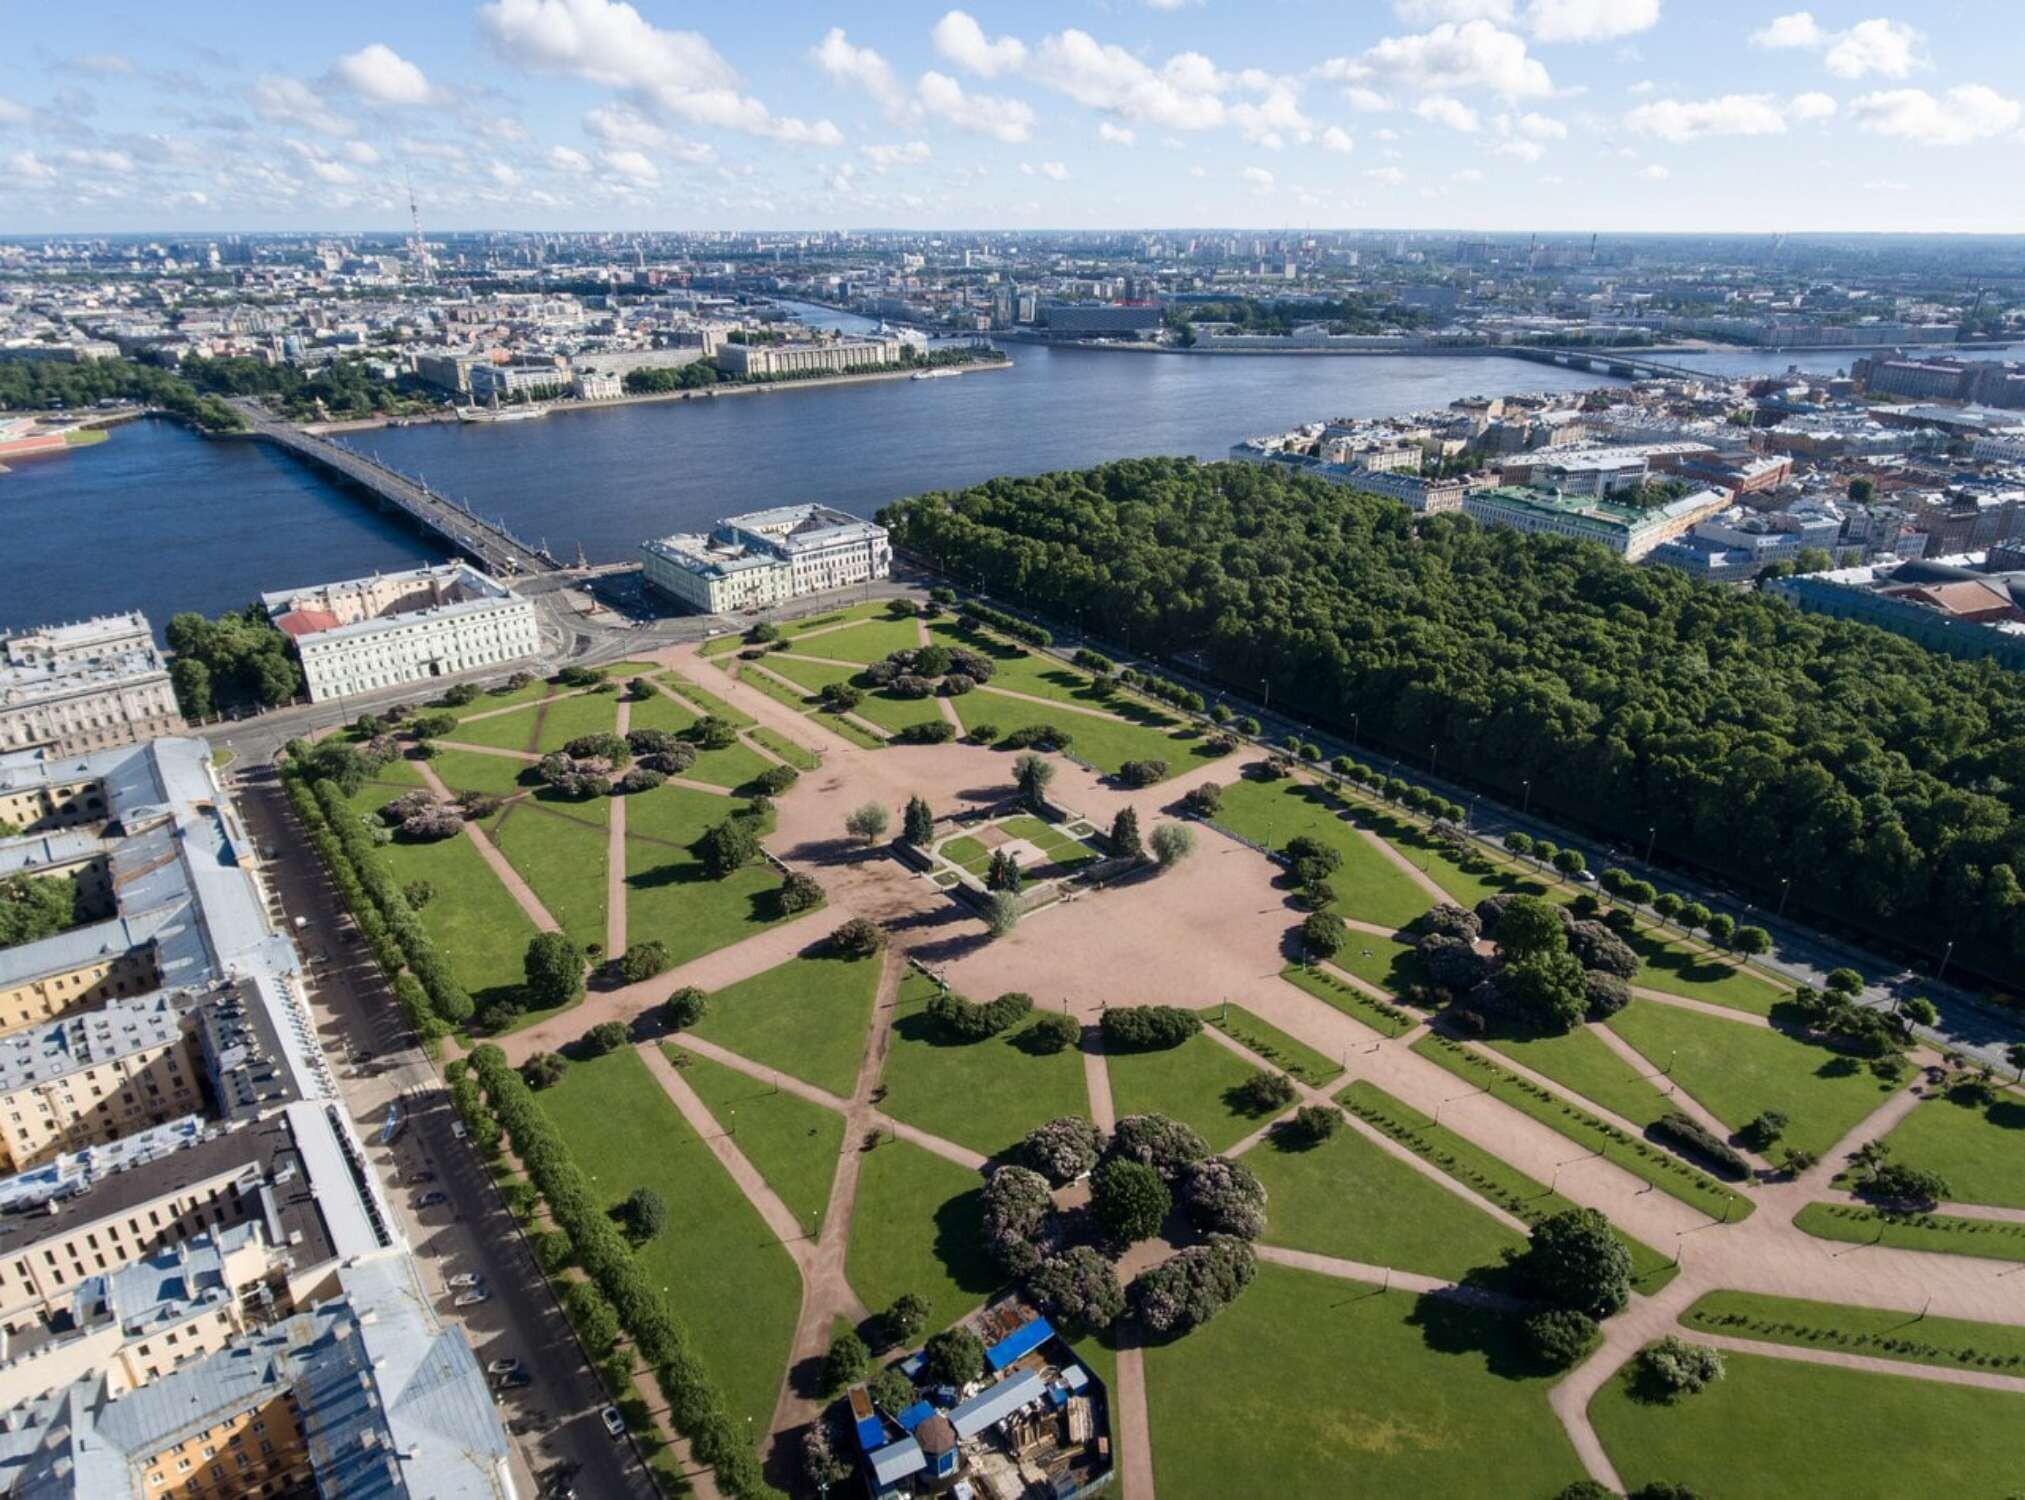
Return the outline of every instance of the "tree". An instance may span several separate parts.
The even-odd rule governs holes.
[[[1566,1308],[1549,1308],[1537,1311],[1527,1316],[1522,1326],[1528,1347],[1546,1368],[1557,1370],[1569,1368],[1586,1356],[1598,1338],[1599,1327],[1596,1321],[1583,1312]]]
[[[1056,773],[1055,765],[1038,754],[1024,753],[1017,758],[1014,764],[1014,781],[1021,795],[1031,808],[1037,812],[1045,810],[1047,791]]]
[[[544,932],[530,941],[524,957],[525,989],[530,1006],[536,1009],[553,1009],[569,1004],[581,995],[583,988],[583,957],[579,949],[564,935],[558,932]]]
[[[2021,1082],[2025,1082],[2025,1043],[2012,1043],[2007,1046],[2004,1053],[2007,1063],[2016,1069]]]
[[[1255,1071],[1232,1091],[1245,1112],[1255,1115],[1276,1114],[1293,1103],[1298,1092],[1288,1076],[1274,1069],[1264,1068]]]
[[[841,924],[830,934],[830,942],[835,951],[846,957],[861,958],[873,956],[883,949],[886,940],[883,930],[866,918],[854,917]]]
[[[1553,867],[1562,877],[1573,877],[1586,870],[1586,859],[1580,851],[1570,848],[1563,848],[1556,851],[1552,859]]]
[[[1887,1162],[1873,1168],[1868,1179],[1859,1189],[1863,1196],[1896,1208],[1929,1211],[1951,1196],[1948,1181],[1937,1172],[1901,1162]]]
[[[1194,831],[1183,823],[1163,823],[1152,832],[1150,845],[1156,861],[1164,869],[1172,868],[1191,853],[1196,845]]]
[[[833,1336],[824,1361],[823,1382],[825,1394],[834,1396],[865,1378],[870,1366],[870,1353],[862,1338],[852,1329],[842,1329]]]
[[[561,1080],[568,1068],[568,1060],[559,1054],[547,1050],[532,1055],[522,1064],[521,1071],[530,1088],[539,1091],[553,1086]]]
[[[826,1421],[820,1415],[803,1434],[801,1456],[802,1468],[810,1488],[822,1492],[844,1485],[855,1472],[855,1465],[835,1451]],[[635,371],[628,374],[629,387],[634,376],[664,373],[659,371]]]
[[[1856,476],[1849,481],[1847,489],[1848,497],[1854,504],[1865,505],[1871,503],[1875,495],[1875,481],[1868,476]]]
[[[666,1226],[668,1213],[665,1201],[655,1189],[644,1186],[634,1190],[618,1207],[617,1216],[631,1239],[637,1244],[642,1244],[658,1235]]]
[[[1519,894],[1506,903],[1492,930],[1500,954],[1509,962],[1521,961],[1538,956],[1565,953],[1568,947],[1567,929],[1554,905],[1538,897]]]
[[[1090,1246],[1076,1246],[1039,1264],[1028,1278],[1027,1290],[1048,1317],[1073,1328],[1100,1329],[1109,1327],[1125,1310],[1125,1294],[1113,1265]]]
[[[1188,1164],[1209,1154],[1207,1144],[1191,1127],[1162,1115],[1145,1114],[1126,1117],[1118,1121],[1107,1149],[1112,1157],[1133,1160],[1152,1167],[1169,1181],[1178,1179]]]
[[[1135,809],[1129,805],[1120,809],[1112,823],[1109,839],[1114,850],[1120,857],[1141,858],[1145,852],[1140,832],[1138,816]]]
[[[1303,1147],[1319,1145],[1331,1138],[1342,1125],[1342,1112],[1333,1106],[1307,1105],[1300,1108],[1284,1128],[1288,1139]]]
[[[759,838],[751,820],[743,816],[734,815],[706,831],[694,849],[709,875],[716,879],[724,879],[745,866],[758,856],[760,848]]]
[[[999,1264],[1011,1275],[1024,1275],[1041,1260],[1040,1244],[1054,1207],[1048,1180],[1039,1173],[1015,1164],[999,1167],[988,1180],[982,1196],[982,1229],[985,1243]]]
[[[1747,1145],[1753,1150],[1762,1154],[1770,1149],[1783,1135],[1789,1123],[1788,1117],[1779,1110],[1764,1110],[1745,1126],[1741,1134]]]
[[[1683,910],[1683,901],[1679,896],[1671,892],[1661,892],[1652,897],[1649,904],[1663,922],[1671,921],[1679,917]]]
[[[1679,921],[1684,930],[1690,933],[1701,929],[1710,920],[1711,914],[1708,906],[1696,901],[1688,901],[1681,906],[1678,912]]]
[[[1931,1000],[1923,997],[1909,997],[1901,1003],[1899,1009],[1901,1014],[1913,1024],[1930,1028],[1936,1026],[1940,1019],[1938,1009]]]
[[[1325,911],[1318,910],[1310,913],[1302,922],[1300,930],[1303,947],[1311,959],[1326,960],[1333,958],[1345,942],[1345,929],[1341,919]]]
[[[880,1370],[868,1382],[868,1393],[875,1406],[890,1416],[896,1417],[917,1399],[917,1390],[913,1382],[896,1364]]]
[[[629,984],[643,982],[659,974],[669,967],[670,957],[666,946],[657,939],[630,944],[618,961],[619,975]]]
[[[1168,774],[1168,762],[1156,759],[1137,759],[1124,762],[1117,773],[1117,779],[1124,786],[1135,789],[1148,787],[1156,784]]]
[[[1516,1262],[1522,1278],[1540,1300],[1599,1319],[1614,1315],[1628,1303],[1632,1265],[1629,1251],[1602,1214],[1594,1209],[1569,1209],[1534,1224],[1528,1248]]]
[[[890,815],[885,807],[877,802],[869,801],[853,809],[845,818],[845,827],[847,832],[868,846],[876,842],[886,831],[890,822]]]
[[[696,985],[682,987],[673,992],[663,1004],[661,1017],[668,1028],[675,1031],[686,1030],[697,1024],[707,1012],[708,994]]]
[[[1040,1016],[1018,1036],[1018,1042],[1024,1050],[1037,1055],[1053,1055],[1078,1045],[1082,1035],[1082,1026],[1073,1016],[1059,1012],[1050,1012]]]
[[[1713,943],[1719,947],[1728,947],[1735,933],[1737,925],[1735,919],[1726,913],[1716,913],[1711,915],[1703,925]]]
[[[1243,1164],[1224,1157],[1209,1157],[1190,1164],[1181,1180],[1181,1201],[1191,1220],[1202,1232],[1229,1234],[1246,1239],[1256,1239],[1266,1225],[1267,1192],[1254,1173]]]
[[[1097,1221],[1114,1241],[1129,1244],[1156,1236],[1172,1206],[1172,1196],[1159,1173],[1150,1167],[1131,1160],[1115,1159],[1102,1163],[1092,1175],[1092,1206]]]
[[[1205,782],[1191,789],[1183,798],[1184,809],[1192,815],[1207,819],[1213,819],[1221,809],[1222,788],[1216,784]]]
[[[881,1322],[890,1343],[896,1347],[908,1347],[924,1328],[931,1308],[926,1299],[914,1292],[902,1293],[881,1316]]]
[[[776,893],[775,900],[782,915],[793,915],[819,907],[824,899],[823,889],[814,877],[800,871],[793,871],[786,877]]]
[[[1769,932],[1760,925],[1743,925],[1735,927],[1728,944],[1734,951],[1747,956],[1758,956],[1769,952],[1772,945]]]
[[[911,846],[924,849],[934,842],[934,815],[928,802],[918,794],[910,796],[903,815],[902,839]]]
[[[1589,1006],[1589,989],[1584,971],[1571,952],[1542,951],[1506,964],[1496,977],[1496,987],[1504,1003],[1534,1025],[1553,1033],[1567,1032],[1583,1021]]]
[[[1864,987],[1863,977],[1857,970],[1847,967],[1838,967],[1827,974],[1824,981],[1825,987],[1830,994],[1852,998],[1860,994]]]
[[[1091,1171],[1099,1158],[1103,1145],[1103,1136],[1090,1121],[1079,1116],[1062,1116],[1037,1127],[1022,1139],[1015,1153],[1019,1160],[1057,1185],[1065,1184]]]
[[[628,1028],[624,1022],[614,1020],[595,1024],[584,1033],[578,1044],[584,1056],[594,1058],[608,1054],[626,1045],[629,1038]]]
[[[994,850],[987,867],[985,883],[987,889],[1017,895],[1023,887],[1024,876],[1013,854],[1003,846]]]
[[[929,1338],[923,1350],[924,1365],[923,1372],[930,1383],[961,1388],[978,1379],[985,1370],[985,1352],[981,1341],[967,1327],[960,1326],[937,1333]]]
[[[989,935],[995,939],[1007,936],[1016,928],[1024,911],[1023,901],[1016,893],[1000,890],[986,897],[984,915]]]
[[[1534,847],[1534,840],[1523,831],[1513,830],[1504,835],[1503,846],[1507,851],[1522,859],[1531,855]]]
[[[1724,1359],[1719,1350],[1689,1343],[1673,1335],[1667,1335],[1644,1349],[1639,1356],[1637,1383],[1647,1398],[1670,1402],[1700,1391],[1724,1375]]]
[[[1249,1243],[1235,1237],[1218,1235],[1201,1245],[1190,1246],[1163,1263],[1141,1274],[1132,1284],[1129,1294],[1142,1322],[1157,1336],[1180,1335],[1210,1320],[1241,1293],[1256,1274],[1256,1257]]]

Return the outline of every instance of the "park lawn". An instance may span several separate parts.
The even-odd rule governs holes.
[[[482,692],[476,700],[459,708],[444,710],[454,713],[461,721],[482,713],[515,705],[537,702],[559,691],[558,685],[545,679],[538,678],[532,682],[510,691],[493,690]]]
[[[488,716],[467,718],[443,738],[449,742],[476,745],[532,753],[543,708],[540,702]]]
[[[731,1131],[737,1146],[801,1223],[818,1225],[827,1206],[842,1147],[845,1120],[838,1113],[670,1043],[663,1043],[663,1050],[721,1125]]]
[[[1347,917],[1393,928],[1403,928],[1435,904],[1432,898],[1383,852],[1336,814],[1340,805],[1319,788],[1295,777],[1271,782],[1242,778],[1224,788],[1215,822],[1276,851],[1297,835],[1307,835],[1339,854],[1342,862],[1330,879],[1338,895],[1338,911]],[[1352,944],[1368,935],[1352,933]]]
[[[1640,971],[1629,981],[1635,985],[1731,1008],[1760,1016],[1771,1016],[1774,1007],[1789,996],[1787,991],[1739,966],[1702,950],[1691,949],[1678,940],[1664,937],[1644,926],[1625,938],[1642,960]]]
[[[961,700],[966,706],[966,721],[994,721],[1003,732],[1031,725],[1048,723],[1070,735],[1069,753],[1103,773],[1114,774],[1128,761],[1149,760],[1165,762],[1167,769],[1160,780],[1168,779],[1204,759],[1214,759],[1206,735],[1192,725],[1165,729],[1083,714],[1050,715],[1046,706],[992,694],[987,686]],[[980,706],[980,694],[991,701]]]
[[[980,839],[970,835],[958,835],[941,846],[938,852],[942,859],[978,874],[982,874],[990,859],[990,852]]]
[[[1766,1109],[1786,1113],[1790,1123],[1780,1143],[1822,1155],[1898,1090],[1873,1076],[1863,1062],[1767,1029],[1649,1000],[1636,1000],[1606,1024],[1652,1063],[1655,1071],[1669,1070],[1672,1081],[1735,1131]]]
[[[1813,1236],[1834,1241],[2012,1261],[2025,1261],[2025,1223],[1938,1214],[1890,1214],[1862,1204],[1817,1202],[1808,1204],[1794,1217],[1795,1226]]]
[[[468,832],[433,843],[391,843],[378,851],[399,885],[425,879],[434,887],[434,896],[421,910],[419,918],[462,984],[483,1010],[488,994],[519,990],[524,980],[523,955],[538,930],[487,865]]]
[[[909,1142],[888,1139],[864,1154],[846,1250],[846,1273],[851,1286],[875,1313],[890,1307],[901,1295],[912,1292],[930,1303],[925,1328],[929,1334],[953,1324],[987,1298],[1005,1279],[986,1250],[981,1231],[983,1178]],[[854,1140],[846,1148],[860,1149]]]
[[[609,837],[606,829],[524,803],[509,810],[490,837],[572,942],[582,949],[593,943],[604,945],[607,932],[607,895],[606,865]]]
[[[1542,1033],[1507,1024],[1496,1027],[1482,1039],[1488,1046],[1643,1130],[1673,1108],[1661,1089],[1640,1075],[1585,1024],[1562,1034]],[[1634,1001],[1633,1006],[1652,1002]]]
[[[1505,892],[1551,896],[1549,883],[1499,860],[1474,843],[1466,856],[1459,861],[1430,837],[1425,826],[1384,804],[1361,803],[1353,816],[1396,848],[1448,894],[1455,903],[1469,908],[1488,896]]]
[[[814,631],[831,629],[852,622],[890,618],[889,601],[868,601],[844,606],[792,622],[781,622],[778,627],[783,638],[791,639]]]
[[[1578,1206],[1499,1157],[1432,1120],[1368,1081],[1358,1080],[1334,1096],[1355,1116],[1464,1186],[1530,1225]],[[1679,1267],[1657,1251],[1616,1229],[1632,1255],[1634,1289],[1650,1296],[1676,1276]]]
[[[740,728],[751,728],[756,722],[751,716],[729,704],[681,673],[673,670],[662,670],[655,674],[684,699],[698,708]]]
[[[1426,1298],[1267,1264],[1233,1304],[1183,1338],[1145,1352],[1147,1390],[1157,1486],[1166,1500],[1217,1500],[1240,1495],[1297,1497],[1384,1496],[1550,1496],[1583,1475],[1582,1466],[1546,1399],[1553,1377],[1527,1373],[1516,1318],[1445,1299]]]
[[[2025,1209],[2025,1101],[2008,1091],[1987,1107],[1940,1096],[1924,1100],[1884,1139],[1898,1161],[1937,1171],[1948,1182],[1951,1201]]]
[[[1411,1044],[1412,1050],[1560,1133],[1589,1152],[1603,1157],[1687,1204],[1725,1222],[1742,1222],[1756,1207],[1749,1198],[1724,1186],[1699,1168],[1659,1146],[1624,1131],[1557,1094],[1520,1077],[1498,1062],[1432,1031]]]
[[[1062,1115],[1089,1115],[1090,1109],[1081,1053],[1073,1047],[1048,1056],[1029,1052],[1019,1039],[1031,1021],[1021,1021],[1000,1035],[973,1042],[948,1040],[924,1009],[938,987],[920,972],[910,972],[899,988],[891,1046],[880,1080],[887,1090],[881,1109],[892,1117],[990,1156],[1004,1153],[1035,1126]]]
[[[866,665],[884,658],[896,651],[916,648],[920,644],[915,619],[878,618],[813,635],[805,633],[796,638],[792,649],[801,654]]]
[[[1919,1315],[1905,1310],[1871,1308],[1728,1290],[1706,1293],[1679,1317],[1684,1326],[1712,1334],[1946,1368],[1980,1370],[2015,1376],[2025,1373],[2025,1327]]]
[[[702,658],[712,658],[735,651],[748,643],[743,631],[731,630],[719,634],[706,640],[701,646],[698,653]]]
[[[1266,1120],[1236,1108],[1227,1095],[1251,1077],[1258,1068],[1205,1036],[1196,1035],[1176,1047],[1155,1051],[1107,1054],[1107,1062],[1116,1116],[1158,1113],[1191,1125],[1204,1139],[1213,1153],[1222,1151],[1260,1127]]]
[[[619,697],[613,693],[584,692],[555,700],[547,704],[535,748],[544,754],[562,750],[566,743],[581,736],[610,733],[615,730]]]
[[[1406,943],[1357,930],[1346,932],[1344,944],[1328,963],[1382,989],[1396,997],[1402,996],[1415,985],[1426,982],[1427,977],[1414,947]]]
[[[1269,1216],[1265,1242],[1459,1282],[1473,1271],[1501,1266],[1503,1252],[1524,1250],[1524,1238],[1354,1130],[1344,1128],[1322,1144],[1304,1149],[1284,1147],[1277,1134],[1242,1157],[1268,1190]]]
[[[908,699],[895,696],[862,680],[862,671],[853,667],[776,655],[768,658],[767,668],[814,694],[832,682],[853,684],[863,690],[862,700],[851,713],[892,734],[914,724],[941,721],[942,716],[935,698]]]
[[[430,762],[431,768],[452,791],[471,791],[502,798],[512,797],[530,789],[534,778],[523,784],[520,778],[533,770],[533,763],[498,756],[444,748]]]
[[[712,994],[704,1020],[691,1029],[691,1034],[845,1098],[852,1095],[882,967],[878,958],[798,957]]]
[[[718,1384],[733,1424],[752,1417],[762,1430],[770,1418],[790,1351],[802,1293],[794,1262],[632,1048],[621,1048],[598,1059],[574,1063],[559,1083],[538,1095],[541,1107],[564,1136],[600,1203],[615,1205],[640,1186],[659,1191],[669,1210],[665,1229],[635,1251],[649,1282],[666,1288],[670,1308],[690,1334],[690,1347]]]
[[[1386,1037],[1395,1037],[1410,1029],[1417,1023],[1411,1015],[1394,1007],[1387,1006],[1321,968],[1291,963],[1281,971],[1281,978],[1319,1000]]]
[[[711,878],[689,848],[709,828],[729,817],[742,804],[715,794],[669,785],[627,799],[626,869],[628,936],[631,943],[657,939],[667,947],[672,964],[679,964],[750,936],[783,919],[773,899],[781,881],[770,866],[758,860],[722,879]]]
[[[1843,1369],[1768,1356],[1725,1353],[1726,1375],[1699,1393],[1670,1404],[1641,1401],[1632,1393],[1632,1368],[1606,1382],[1589,1404],[1589,1416],[1621,1478],[1631,1488],[1662,1481],[1708,1495],[1830,1495],[1846,1500],[1925,1494],[1999,1497],[2017,1490],[2019,1433],[2025,1429],[2025,1395],[1943,1384],[1912,1376]]]
[[[743,743],[735,742],[720,749],[700,750],[692,767],[679,774],[684,778],[731,789],[743,786],[768,769],[771,763]],[[664,693],[657,691],[649,698],[631,705],[629,729],[657,729],[679,734],[691,728],[700,719]]]
[[[1207,1022],[1274,1066],[1314,1088],[1324,1088],[1344,1071],[1341,1064],[1294,1038],[1242,1006],[1227,1004],[1204,1016]]]
[[[748,731],[749,737],[760,746],[788,764],[803,772],[817,770],[822,762],[815,752],[766,726],[758,726]]]

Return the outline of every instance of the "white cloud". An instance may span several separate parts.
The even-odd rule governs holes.
[[[1047,161],[1040,164],[1040,173],[1054,181],[1067,181],[1071,175],[1069,170],[1065,164],[1059,161]]]
[[[23,123],[30,119],[32,113],[29,108],[4,96],[0,96],[0,126]]]
[[[25,182],[53,182],[59,176],[55,169],[43,161],[33,151],[19,151],[9,155],[6,162],[8,173],[17,180]]]
[[[325,159],[307,161],[307,169],[321,181],[331,185],[349,185],[357,181],[357,174],[341,163]]]
[[[1479,127],[1479,118],[1473,109],[1452,97],[1437,95],[1422,99],[1413,112],[1419,117],[1460,132],[1475,132]]]
[[[422,70],[383,43],[375,42],[359,50],[339,57],[333,65],[330,75],[334,83],[378,103],[397,105],[411,105],[429,102],[433,92]]]
[[[1992,137],[2016,125],[2021,117],[2020,103],[1982,84],[1952,86],[1941,99],[1921,89],[1900,89],[1864,95],[1850,101],[1849,110],[1864,130],[1926,145],[1957,146]]]
[[[1644,79],[1627,86],[1627,92],[1636,95],[1645,95],[1653,92],[1656,86],[1652,80]]]
[[[1759,136],[1783,133],[1787,127],[1784,115],[1771,95],[1732,95],[1698,101],[1663,100],[1633,108],[1625,117],[1625,125],[1634,132],[1680,143],[1708,136]]]
[[[1653,181],[1665,181],[1670,175],[1669,169],[1661,165],[1653,164],[1641,168],[1637,175],[1642,178]]]
[[[354,140],[345,143],[339,148],[342,156],[354,164],[368,166],[377,164],[381,159],[379,151],[371,145],[363,141]]]
[[[1403,186],[1407,180],[1406,174],[1396,166],[1366,170],[1364,176],[1382,185],[1393,187]]]
[[[551,169],[576,175],[588,174],[592,169],[592,162],[583,152],[567,146],[557,145],[550,147],[546,155],[546,162]]]
[[[1824,56],[1824,64],[1831,73],[1845,79],[1860,79],[1873,74],[1890,78],[1904,78],[1920,64],[1919,48],[1921,33],[1906,24],[1883,18],[1873,18],[1858,23],[1835,39]]]
[[[1129,146],[1135,144],[1136,134],[1132,129],[1118,126],[1107,120],[1099,121],[1097,134],[1100,141],[1109,144]]]
[[[521,182],[521,173],[509,164],[495,159],[487,165],[487,173],[493,181],[504,187],[515,187]]]
[[[1035,117],[1033,109],[1022,100],[968,93],[956,79],[932,70],[921,74],[915,96],[923,109],[962,130],[988,136],[1006,143],[1024,142],[1030,137]]]
[[[1515,11],[1514,0],[1394,0],[1393,11],[1404,24],[1424,26],[1442,22],[1462,22],[1479,19],[1509,24],[1514,18]]]
[[[1827,45],[1828,34],[1822,30],[1809,11],[1801,11],[1776,17],[1764,27],[1748,36],[1750,45],[1757,48],[1813,50]]]
[[[931,159],[932,151],[928,144],[919,140],[904,143],[871,145],[862,148],[864,154],[880,171],[897,166],[915,164]]]
[[[1531,0],[1526,13],[1527,28],[1542,42],[1590,42],[1617,38],[1651,29],[1660,19],[1660,0]]]
[[[1089,107],[1117,113],[1136,122],[1177,130],[1202,130],[1222,125],[1227,117],[1219,93],[1223,80],[1209,59],[1196,53],[1176,54],[1158,72],[1122,47],[1103,43],[1079,29],[1068,28],[1043,40],[1028,67],[1033,78]]]
[[[1240,174],[1242,179],[1258,191],[1269,191],[1275,184],[1275,175],[1267,169],[1254,166],[1244,168]]]
[[[701,33],[656,28],[622,0],[490,0],[477,12],[481,29],[498,54],[525,70],[568,76],[620,90],[674,118],[792,144],[842,145],[843,135],[831,121],[774,116],[761,101],[738,92],[738,75]]]
[[[116,150],[93,148],[74,148],[61,151],[57,158],[66,165],[120,175],[129,175],[135,170],[133,160],[126,154]]]
[[[1355,147],[1354,139],[1339,127],[1332,126],[1323,131],[1319,141],[1326,150],[1342,154],[1348,154],[1354,151]]]
[[[607,146],[665,149],[677,139],[666,128],[630,106],[593,106],[584,116],[583,125],[585,132]]]
[[[1363,54],[1361,77],[1382,76],[1430,93],[1480,89],[1511,97],[1536,97],[1550,94],[1554,88],[1545,66],[1528,54],[1524,39],[1481,19],[1462,23],[1444,23],[1425,33],[1383,39]]]
[[[1500,142],[1491,148],[1494,155],[1530,162],[1537,162],[1544,154],[1543,148],[1536,141],[1520,138],[1512,138]]]
[[[1838,109],[1836,101],[1828,94],[1817,92],[1807,92],[1795,96],[1787,102],[1787,112],[1790,118],[1803,121],[1828,118],[1836,114]]]
[[[1568,129],[1561,121],[1536,113],[1529,112],[1519,116],[1512,123],[1512,129],[1519,135],[1536,140],[1562,140],[1567,138]]]
[[[891,113],[904,112],[908,107],[907,92],[885,59],[873,49],[851,45],[842,28],[833,27],[813,51],[818,64],[832,79],[856,84]]]
[[[963,10],[951,10],[932,29],[931,40],[938,54],[969,72],[987,78],[1017,71],[1025,62],[1027,55],[1025,44],[1014,37],[988,38],[977,21]]]
[[[68,66],[75,70],[103,76],[130,76],[136,72],[134,64],[125,56],[116,52],[98,52],[79,56],[70,60]]]
[[[1452,180],[1459,182],[1472,183],[1483,181],[1485,175],[1481,169],[1473,168],[1463,168],[1451,174]]]
[[[1393,107],[1392,101],[1383,93],[1363,86],[1353,85],[1343,89],[1343,96],[1353,109],[1366,113],[1385,112]]]
[[[357,133],[355,123],[330,108],[320,95],[298,79],[284,75],[266,74],[259,77],[248,92],[255,112],[262,118],[273,122],[297,125],[325,135],[341,137]]]
[[[630,181],[648,184],[657,183],[660,179],[659,169],[645,153],[637,150],[615,150],[602,153],[602,159],[607,168]]]

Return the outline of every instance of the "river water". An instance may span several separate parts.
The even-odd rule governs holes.
[[[569,412],[518,424],[445,424],[361,432],[346,440],[569,556],[580,545],[593,562],[628,558],[645,537],[706,527],[718,517],[765,506],[818,499],[862,514],[919,491],[1155,453],[1220,457],[1234,441],[1323,417],[1380,415],[1442,405],[1461,396],[1523,390],[1576,390],[1617,382],[1547,366],[1481,357],[1164,356],[1012,345],[1013,368],[924,381],[893,381]],[[146,421],[118,428],[104,445],[20,463],[0,487],[0,630],[140,607],[160,628],[173,612],[242,606],[260,592],[440,560],[444,550],[264,444],[205,441],[169,423]],[[1729,352],[1667,359],[1729,375],[1846,366],[1847,352],[1810,355]],[[856,329],[870,325],[850,315],[808,310],[809,321]]]

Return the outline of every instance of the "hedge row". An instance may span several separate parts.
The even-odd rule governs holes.
[[[1120,681],[1147,695],[1186,711],[1200,713],[1205,709],[1205,702],[1201,694],[1170,680],[1128,668],[1118,673]]]
[[[641,1269],[623,1233],[601,1207],[563,1137],[537,1103],[531,1089],[497,1046],[485,1045],[475,1049],[469,1060],[529,1179],[544,1198],[557,1225],[569,1236],[576,1260],[611,1307],[642,1358],[655,1370],[676,1427],[689,1439],[697,1456],[714,1469],[718,1489],[737,1498],[774,1495],[740,1425],[734,1423],[664,1296]]]
[[[1692,1153],[1710,1161],[1735,1178],[1748,1178],[1754,1174],[1751,1165],[1742,1154],[1690,1116],[1680,1112],[1668,1112],[1653,1122],[1652,1130]]]
[[[1047,630],[1006,612],[973,600],[962,608],[962,616],[981,622],[1014,639],[1039,647],[1050,647],[1053,643],[1052,633]]]
[[[389,982],[408,1027],[426,1044],[431,1044],[473,1013],[473,1002],[457,983],[398,886],[373,853],[370,839],[339,788],[327,779],[311,787],[299,777],[284,773],[283,784],[295,813]]]

